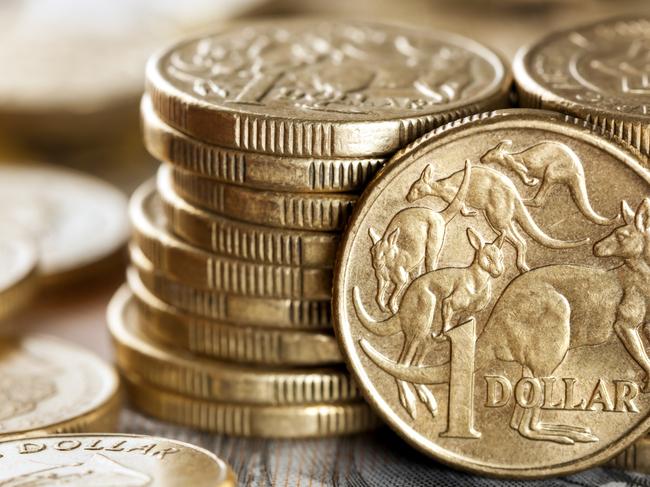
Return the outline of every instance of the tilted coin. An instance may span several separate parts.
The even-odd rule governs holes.
[[[526,106],[552,109],[585,119],[601,127],[611,134],[623,139],[645,155],[650,157],[650,38],[650,17],[641,15],[633,18],[616,18],[569,30],[553,33],[530,47],[520,50],[514,62],[515,75],[522,105]]]
[[[125,244],[129,233],[126,198],[119,190],[96,178],[70,170],[44,165],[0,165],[0,224],[18,228],[38,242],[40,258],[38,270],[45,282],[84,277],[84,271],[117,254]]]
[[[141,114],[144,142],[149,152],[157,159],[171,163],[190,172],[210,177],[222,182],[275,191],[316,192],[338,192],[361,191],[383,163],[383,159],[325,159],[317,157],[301,157],[277,156],[246,151],[229,149],[203,143],[180,132],[165,123],[156,115],[149,97],[145,95],[141,103]]]
[[[115,370],[93,354],[77,346],[58,339],[39,335],[27,335],[20,337],[3,337],[0,341],[0,395],[3,399],[0,408],[0,437],[31,436],[46,433],[60,433],[84,431],[110,431],[116,427],[120,407],[119,380]]]
[[[650,358],[639,332],[649,314],[650,197],[650,176],[633,152],[591,130],[591,125],[553,112],[530,110],[506,110],[475,116],[432,133],[396,155],[365,193],[345,235],[334,291],[335,328],[351,372],[371,405],[392,428],[418,449],[452,466],[486,474],[514,477],[538,477],[570,473],[606,461],[647,431],[650,421]]]
[[[358,196],[347,193],[288,193],[265,191],[222,183],[175,168],[172,171],[173,188],[181,197],[194,204],[228,217],[251,223],[290,229],[307,230],[332,231],[342,230],[351,212],[353,206]]]
[[[152,387],[136,377],[128,376],[125,381],[132,404],[139,410],[148,415],[184,426],[224,434],[251,437],[280,438],[297,438],[320,437],[358,433],[376,428],[379,422],[368,406],[362,402],[336,404],[267,406],[236,404],[224,402],[212,402],[176,394]]]
[[[339,241],[339,233],[313,232],[275,228],[262,225],[248,224],[194,207],[178,196],[173,189],[171,178],[171,169],[167,166],[162,166],[158,172],[157,187],[160,199],[170,228],[173,232],[192,244],[220,254],[255,262],[284,265],[311,267],[333,267],[334,260]]]
[[[136,375],[153,386],[180,394],[213,401],[267,405],[328,403],[345,402],[361,398],[359,392],[344,368],[285,369],[245,366],[199,357],[168,346],[159,344],[149,339],[143,333],[137,308],[127,287],[123,287],[117,292],[108,308],[108,325],[116,350],[116,362],[123,373]]]
[[[136,272],[128,272],[128,284],[133,293],[135,304],[138,308],[139,321],[144,333],[162,343],[184,349],[197,354],[243,363],[290,365],[320,365],[341,363],[342,359],[336,339],[331,334],[315,331],[305,331],[227,323],[184,312],[165,303],[152,294],[144,285]]]
[[[156,192],[154,182],[150,181],[141,186],[134,194],[130,203],[130,215],[134,228],[133,240],[155,268],[186,284],[209,290],[247,296],[286,298],[329,299],[331,295],[331,285],[332,273],[331,269],[284,266],[246,261],[219,255],[188,245],[168,232],[166,219]]]
[[[116,434],[64,434],[0,442],[0,485],[12,486],[27,485],[67,485],[145,487],[180,487],[190,485],[194,487],[234,487],[236,483],[235,475],[227,464],[212,453],[193,445],[175,440],[148,436]]]
[[[510,75],[502,59],[483,45],[453,34],[377,23],[291,20],[279,22],[275,20],[231,28],[174,45],[150,59],[147,69],[147,89],[155,110],[166,123],[193,137],[222,146],[247,151],[302,157],[374,157],[389,154],[442,123],[470,114],[507,105]]]
[[[321,330],[331,328],[331,300],[317,300],[266,298],[253,297],[208,291],[189,286],[173,279],[163,273],[155,271],[153,267],[136,247],[131,247],[130,252],[132,262],[135,268],[129,271],[137,273],[145,286],[150,292],[166,303],[187,312],[230,323],[265,327],[310,330]]]
[[[33,241],[24,235],[15,234],[3,228],[3,233],[0,237],[0,319],[3,319],[26,303],[33,296],[35,289],[35,270],[38,263],[38,252]]]

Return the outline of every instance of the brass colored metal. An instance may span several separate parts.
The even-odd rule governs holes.
[[[160,118],[170,125],[194,138],[232,149],[294,157],[342,158],[386,156],[439,125],[466,115],[507,105],[511,79],[504,61],[489,49],[469,39],[448,33],[375,23],[334,21],[275,20],[234,27],[174,45],[150,59],[147,69],[147,91]]]
[[[306,155],[302,157],[277,156],[246,151],[229,149],[207,144],[185,135],[165,123],[156,115],[149,97],[145,95],[141,103],[141,114],[144,142],[149,152],[157,159],[168,162],[186,171],[212,178],[221,182],[265,190],[303,192],[340,192],[361,191],[383,163],[383,159],[327,159]]]
[[[525,478],[567,474],[606,462],[645,433],[650,425],[650,360],[645,339],[640,334],[650,313],[650,175],[633,150],[600,132],[593,132],[591,123],[540,110],[505,110],[475,116],[432,132],[397,154],[364,193],[345,233],[335,278],[333,311],[336,331],[351,373],[374,410],[409,443],[432,457],[458,468],[495,476]]]
[[[650,156],[650,72],[648,66],[648,40],[650,36],[650,16],[639,15],[631,18],[613,18],[589,25],[551,34],[533,45],[519,51],[513,64],[521,106],[552,109],[587,120],[612,135],[624,140],[646,156]]]
[[[210,452],[198,447],[180,441],[148,436],[117,434],[65,434],[36,437],[27,439],[23,438],[0,442],[0,485],[62,485],[149,486],[182,487],[190,485],[194,487],[236,487],[235,475],[227,464]]]
[[[280,298],[330,299],[331,295],[331,285],[332,273],[330,269],[297,267],[255,263],[213,254],[187,244],[170,234],[167,229],[166,219],[155,190],[155,183],[151,181],[141,186],[132,196],[130,206],[130,215],[134,228],[134,241],[156,270],[167,274],[180,282],[208,290],[246,296]]]
[[[170,166],[163,166],[158,171],[157,186],[159,197],[170,229],[181,238],[192,244],[218,254],[253,262],[282,265],[332,268],[339,241],[339,233],[313,232],[275,228],[262,225],[249,224],[200,209],[191,205],[177,195],[172,186]]]
[[[648,436],[644,436],[636,441],[607,463],[606,466],[620,469],[636,471],[641,473],[650,474],[650,439]]]
[[[35,271],[38,263],[38,252],[33,241],[26,236],[18,234],[12,235],[11,231],[3,229],[3,233],[0,237],[0,320],[6,319],[11,314],[26,304],[34,294],[36,287]]]
[[[343,361],[334,335],[316,331],[304,331],[226,323],[187,313],[164,303],[150,292],[144,285],[136,272],[128,272],[128,284],[134,295],[135,304],[138,308],[139,323],[144,333],[162,343],[184,349],[190,352],[211,357],[243,363],[291,366],[303,366],[337,364]]]

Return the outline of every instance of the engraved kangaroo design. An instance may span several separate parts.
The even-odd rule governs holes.
[[[359,288],[354,286],[353,293],[354,303],[357,315],[362,324],[372,333],[382,336],[394,335],[400,332],[404,334],[403,348],[397,363],[408,366],[414,363],[418,364],[423,360],[427,350],[423,343],[430,336],[441,337],[458,323],[484,308],[492,297],[491,280],[499,277],[504,271],[503,255],[501,249],[505,236],[501,235],[493,242],[486,244],[480,235],[469,227],[467,233],[468,240],[475,251],[472,263],[466,267],[448,267],[435,270],[424,274],[413,281],[406,290],[399,311],[389,318],[380,322],[375,321],[366,311],[361,301]],[[397,380],[399,399],[412,418],[416,418],[416,401],[413,393],[405,381]],[[422,385],[415,385],[420,398],[434,417],[437,410],[437,403],[431,391]]]
[[[471,171],[471,162],[466,161],[464,177],[458,192],[450,204],[441,213],[425,207],[407,208],[397,213],[389,223],[382,237],[372,227],[368,231],[373,243],[371,250],[372,263],[377,282],[376,301],[382,311],[397,311],[402,293],[412,279],[422,274],[422,263],[426,273],[436,269],[440,252],[444,243],[447,224],[459,213],[467,193]],[[386,297],[391,286],[393,290],[389,299]]]
[[[555,249],[571,248],[588,243],[588,238],[572,241],[558,240],[547,235],[539,228],[526,208],[518,191],[510,179],[498,171],[486,166],[474,166],[472,172],[472,176],[465,201],[466,205],[483,212],[488,222],[496,233],[505,237],[516,249],[518,270],[523,273],[530,269],[526,261],[527,242],[517,228],[516,224],[541,245]],[[407,195],[407,201],[412,202],[428,196],[440,198],[449,203],[458,191],[463,171],[458,171],[447,177],[435,181],[432,168],[427,168],[411,187]],[[460,211],[463,216],[473,216],[475,212],[465,207]]]
[[[519,152],[511,151],[512,140],[503,140],[496,146],[485,153],[480,159],[483,164],[498,164],[516,173],[527,186],[535,186],[539,184],[539,188],[535,196],[531,199],[523,201],[527,206],[542,207],[545,203],[551,190],[557,185],[564,185],[568,188],[573,199],[581,213],[590,221],[599,225],[611,225],[616,219],[605,218],[594,211],[589,200],[583,166],[577,154],[570,148],[564,144],[552,141],[543,141]]]

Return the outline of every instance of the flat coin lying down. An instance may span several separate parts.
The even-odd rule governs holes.
[[[369,403],[394,430],[418,449],[453,466],[485,474],[513,477],[538,477],[569,473],[605,462],[647,431],[650,421],[650,360],[640,329],[650,316],[650,177],[633,152],[596,133],[585,123],[548,111],[508,110],[474,116],[428,135],[396,155],[365,193],[348,227],[335,279],[333,318],[348,366]],[[389,246],[398,258],[389,258],[382,250]],[[398,265],[410,273],[391,272]]]
[[[25,236],[17,234],[13,235],[3,229],[3,234],[0,238],[0,319],[4,318],[29,300],[35,289],[35,271],[38,261],[38,252],[32,240]]]
[[[234,487],[236,483],[235,475],[226,463],[207,450],[179,441],[148,436],[107,434],[69,434],[0,442],[0,486],[48,485],[147,487]]]

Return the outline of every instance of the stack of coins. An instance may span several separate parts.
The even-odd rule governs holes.
[[[109,312],[110,326],[117,348],[117,361],[125,376],[133,403],[145,413],[181,424],[231,434],[276,437],[321,436],[356,432],[375,427],[376,421],[346,371],[331,326],[332,274],[339,238],[359,194],[391,153],[429,130],[463,115],[507,105],[511,75],[498,55],[473,41],[452,35],[377,24],[298,21],[250,24],[175,45],[151,59],[147,71],[147,91],[140,106],[146,148],[162,162],[156,183],[145,183],[131,199],[131,217],[134,228],[128,286],[117,295]]]

